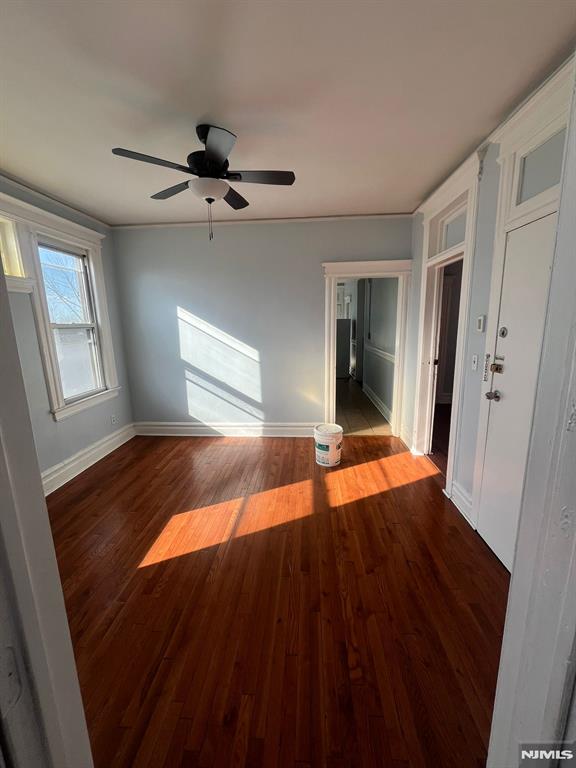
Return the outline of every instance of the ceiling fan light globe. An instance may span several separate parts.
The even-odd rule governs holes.
[[[189,188],[197,198],[204,200],[210,199],[214,201],[222,199],[227,193],[230,187],[224,180],[205,177],[192,179],[188,183]]]

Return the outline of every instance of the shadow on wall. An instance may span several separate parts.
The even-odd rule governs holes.
[[[240,424],[255,425],[263,422],[260,356],[257,350],[179,306],[177,312],[180,356],[185,365],[184,378],[188,415],[195,420],[211,427],[218,433],[218,424]]]

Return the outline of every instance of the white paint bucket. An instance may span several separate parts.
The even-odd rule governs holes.
[[[340,465],[343,431],[342,427],[336,424],[319,424],[314,429],[314,433],[316,460],[317,464],[328,467]]]

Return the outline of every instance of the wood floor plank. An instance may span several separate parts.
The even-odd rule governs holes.
[[[48,504],[96,768],[217,768],[224,767],[335,768],[474,768],[485,760],[508,588],[508,574],[442,492],[442,477],[427,458],[412,456],[398,439],[387,436],[346,436],[341,466],[329,470],[315,465],[312,440],[292,438],[135,438],[51,495]],[[348,421],[367,417],[361,410]]]

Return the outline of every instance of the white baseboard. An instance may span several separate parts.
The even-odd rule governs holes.
[[[138,422],[134,425],[136,434],[150,436],[180,436],[184,437],[199,436],[212,436],[216,435],[234,437],[313,437],[313,427],[319,422],[301,423],[211,423],[171,422]]]
[[[135,436],[134,426],[130,424],[116,431],[78,452],[72,456],[42,472],[42,481],[45,495],[49,494],[61,486]]]
[[[452,488],[449,497],[457,508],[466,519],[469,524],[475,529],[477,525],[473,522],[472,511],[472,499],[468,492],[461,487],[456,482],[452,482]]]
[[[366,395],[380,412],[386,419],[390,424],[392,419],[392,414],[391,410],[376,394],[368,385],[364,383],[363,386],[363,390]]]

